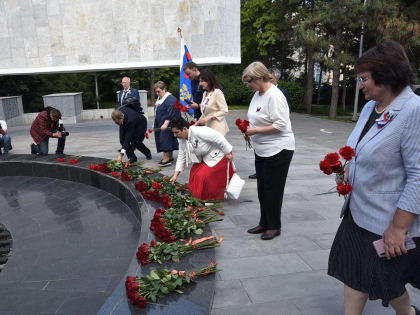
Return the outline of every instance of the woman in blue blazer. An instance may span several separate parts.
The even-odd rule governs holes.
[[[356,63],[357,80],[366,99],[370,101],[364,106],[359,119],[346,144],[355,149],[356,155],[347,169],[345,179],[352,185],[353,190],[345,202],[341,214],[344,218],[338,230],[330,252],[328,274],[336,278],[344,283],[344,302],[345,314],[361,314],[368,299],[381,299],[384,306],[391,304],[397,314],[420,314],[419,310],[412,306],[405,285],[408,283],[420,289],[420,97],[414,94],[410,86],[413,76],[413,71],[403,48],[396,41],[385,41],[361,56]],[[380,258],[371,242],[383,238],[386,257]],[[407,232],[412,237],[417,247],[407,251],[405,241]]]

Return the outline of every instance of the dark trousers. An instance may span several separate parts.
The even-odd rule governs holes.
[[[261,215],[259,225],[267,229],[281,229],[281,212],[284,190],[289,167],[294,151],[288,150],[283,150],[276,155],[269,157],[261,157],[255,154],[255,165],[257,177],[257,186]]]
[[[151,151],[146,146],[143,142],[144,138],[144,136],[142,137],[138,137],[134,138],[131,142],[131,146],[126,150],[127,157],[128,157],[130,161],[137,161],[137,158],[134,152],[135,149],[137,149],[146,156],[146,157],[151,155]]]
[[[42,154],[44,155],[48,154],[49,148],[49,136],[46,136],[39,144],[34,146],[34,152],[38,154]],[[62,137],[58,139],[56,154],[63,154],[64,149],[65,145],[66,137],[65,135],[62,135]],[[57,131],[53,131],[53,133],[55,132]]]

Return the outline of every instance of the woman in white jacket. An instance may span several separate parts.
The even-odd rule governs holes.
[[[227,181],[227,165],[233,160],[232,151],[232,146],[221,133],[211,128],[204,126],[189,126],[188,122],[181,118],[176,118],[171,121],[169,126],[174,134],[179,140],[179,151],[174,174],[171,179],[172,184],[176,181],[179,175],[189,164],[193,164],[191,168],[189,182],[189,188],[192,196],[202,200],[217,199],[223,199]],[[234,172],[231,166],[229,169],[229,181]]]

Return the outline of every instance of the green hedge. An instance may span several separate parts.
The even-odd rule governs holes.
[[[216,75],[218,81],[222,84],[223,88],[223,92],[225,96],[227,104],[230,105],[243,105],[247,106],[250,102],[254,93],[254,92],[246,87],[242,82],[241,78],[241,74],[237,72],[217,72]]]
[[[247,106],[250,102],[254,93],[254,92],[245,86],[242,82],[240,73],[220,73],[220,72],[216,74],[219,81],[223,86],[223,91],[228,105],[243,105]],[[303,105],[304,89],[299,83],[286,81],[279,81],[280,86],[288,91],[290,99],[290,104],[289,105],[292,110],[297,110],[302,109]]]
[[[279,81],[278,84],[280,87],[287,90],[289,95],[291,105],[290,103],[289,105],[292,111],[295,110],[299,110],[303,108],[304,88],[299,83],[287,81]]]

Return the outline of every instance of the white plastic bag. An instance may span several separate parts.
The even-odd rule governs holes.
[[[224,198],[227,199],[238,199],[245,183],[245,180],[241,179],[237,173],[234,165],[233,162],[228,162],[227,171],[227,180],[226,189],[224,194]],[[233,170],[235,171],[229,183],[229,165],[232,163]]]

